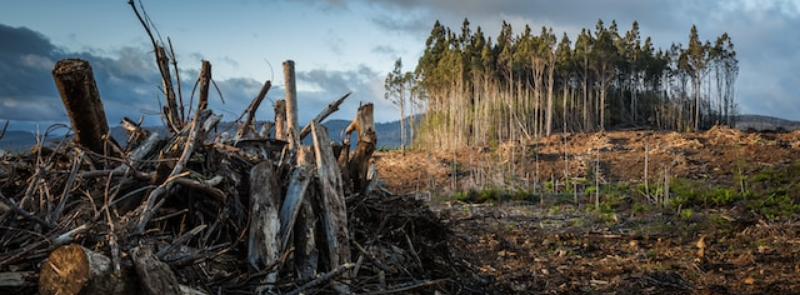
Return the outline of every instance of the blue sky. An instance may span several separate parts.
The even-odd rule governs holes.
[[[732,36],[740,61],[740,73],[736,88],[741,112],[800,120],[800,76],[796,73],[800,62],[800,42],[796,29],[800,27],[800,1],[780,1],[721,0],[716,1],[673,0],[669,1],[639,0],[496,0],[405,0],[391,1],[369,0],[305,0],[163,1],[143,0],[144,7],[163,38],[173,40],[183,79],[195,79],[202,59],[212,62],[213,75],[225,98],[225,104],[213,95],[211,107],[229,119],[237,117],[257,93],[264,80],[272,80],[274,86],[267,98],[281,99],[283,80],[281,63],[289,58],[296,61],[301,119],[305,123],[329,102],[351,90],[353,94],[334,118],[351,119],[360,102],[376,103],[376,122],[398,120],[397,110],[383,99],[383,81],[397,57],[403,58],[406,70],[414,69],[433,22],[437,20],[456,30],[466,16],[474,28],[478,25],[495,37],[503,20],[510,22],[518,34],[527,23],[534,28],[549,26],[559,35],[566,31],[572,40],[582,27],[592,28],[599,17],[608,24],[614,18],[624,32],[635,19],[640,23],[642,36],[651,36],[658,47],[666,48],[673,42],[685,43],[692,23],[697,25],[702,39],[713,39],[726,31]],[[78,0],[70,1],[38,0],[7,3],[0,10],[0,110],[0,121],[11,120],[11,130],[32,130],[37,124],[43,126],[68,121],[50,75],[54,62],[63,57],[78,57],[88,59],[94,68],[110,124],[116,125],[124,115],[136,119],[143,115],[149,124],[158,124],[159,82],[147,36],[125,0]],[[259,119],[272,119],[271,102],[266,102],[258,113]],[[190,85],[184,85],[184,95],[188,97]]]

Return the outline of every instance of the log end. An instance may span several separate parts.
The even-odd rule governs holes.
[[[71,75],[74,73],[82,73],[88,70],[91,71],[91,68],[88,61],[80,59],[74,58],[64,59],[58,61],[55,66],[53,71],[53,75]]]
[[[62,295],[78,294],[83,289],[87,282],[89,277],[89,262],[83,250],[77,245],[66,245],[55,249],[44,263],[40,274],[39,283],[39,293],[43,295],[53,295],[57,294]]]

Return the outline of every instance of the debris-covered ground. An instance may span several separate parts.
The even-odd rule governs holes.
[[[426,200],[454,233],[451,244],[454,255],[469,261],[479,274],[491,278],[494,294],[800,294],[800,187],[800,133],[748,133],[725,128],[716,128],[700,134],[667,133],[648,131],[623,131],[600,134],[574,134],[547,138],[523,148],[503,147],[459,150],[455,152],[386,152],[377,154],[379,173],[389,188]],[[643,185],[645,162],[648,169],[648,186]],[[671,182],[665,185],[665,172]]]

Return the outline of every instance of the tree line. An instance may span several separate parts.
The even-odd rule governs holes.
[[[410,126],[410,134],[417,146],[425,148],[450,148],[468,145],[481,146],[532,139],[560,132],[593,132],[615,127],[629,127],[682,131],[698,131],[717,124],[733,125],[737,108],[734,85],[738,75],[738,62],[731,37],[725,32],[713,42],[701,40],[695,26],[691,26],[687,46],[676,42],[666,49],[656,48],[650,37],[641,38],[638,24],[635,20],[628,31],[620,32],[615,21],[608,26],[598,19],[594,30],[583,28],[573,43],[565,32],[559,40],[551,28],[542,27],[537,35],[527,24],[521,34],[514,34],[511,24],[504,22],[496,39],[488,38],[479,25],[473,32],[466,18],[459,31],[454,31],[436,21],[425,44],[425,49],[414,71],[403,72],[401,59],[397,59],[394,70],[385,78],[386,98],[397,104],[404,119],[408,105],[411,114],[420,113],[419,120],[401,121],[401,126]]]

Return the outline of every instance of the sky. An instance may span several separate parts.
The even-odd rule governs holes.
[[[732,37],[740,64],[740,72],[736,87],[740,113],[775,116],[800,121],[800,34],[800,0],[725,0],[707,1],[685,0],[399,0],[393,1],[371,0],[245,0],[217,1],[135,0],[137,5],[142,4],[162,40],[171,40],[180,70],[184,98],[188,101],[193,81],[197,79],[202,59],[212,63],[213,78],[222,95],[212,92],[209,106],[226,120],[235,120],[257,94],[265,80],[271,80],[273,87],[256,115],[259,120],[273,119],[272,102],[284,96],[282,64],[286,59],[295,61],[297,80],[300,123],[305,124],[330,102],[351,91],[352,95],[331,118],[352,119],[360,103],[375,103],[375,122],[386,122],[400,119],[398,109],[384,98],[384,80],[397,58],[403,58],[404,70],[413,71],[435,20],[456,31],[467,17],[474,31],[478,25],[490,36],[496,36],[503,21],[510,22],[516,35],[528,24],[533,28],[552,27],[558,37],[565,31],[573,41],[582,28],[593,28],[599,18],[607,24],[616,19],[621,32],[627,31],[634,20],[639,22],[642,37],[651,36],[656,46],[666,49],[673,43],[687,44],[690,27],[696,24],[701,39],[713,41],[725,31]],[[31,130],[69,121],[51,75],[54,63],[63,58],[81,58],[89,61],[93,69],[109,124],[115,126],[126,116],[135,120],[143,118],[148,125],[163,125],[159,110],[164,101],[151,43],[126,0],[36,0],[2,4],[0,10],[0,122],[10,121],[9,130]]]

